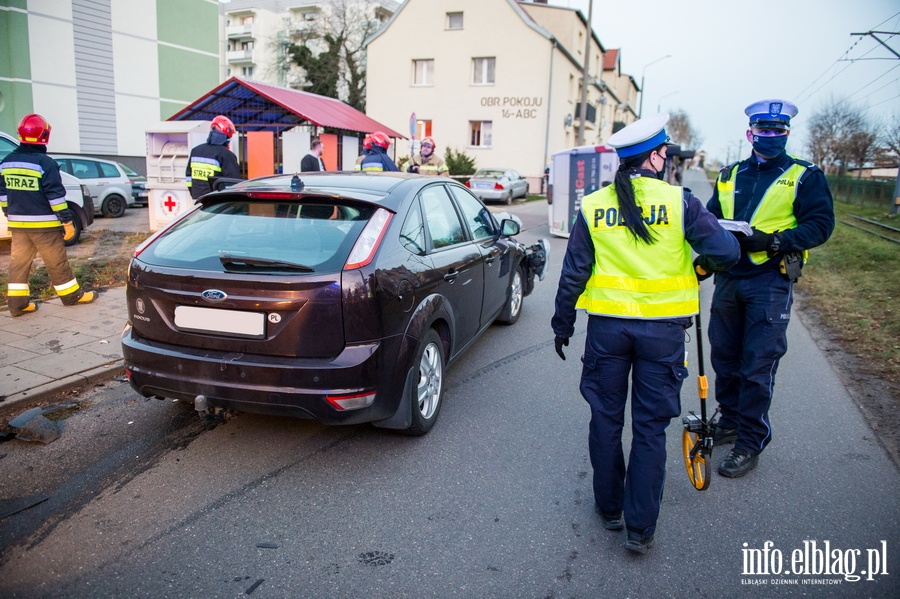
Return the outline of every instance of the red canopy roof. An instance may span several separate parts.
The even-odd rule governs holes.
[[[407,139],[404,135],[370,118],[361,112],[338,100],[310,93],[232,77],[168,119],[172,121],[189,120],[212,120],[216,115],[223,114],[233,121],[238,130],[245,132],[265,130],[277,132],[299,125],[308,124],[351,132],[370,133],[383,130],[389,137]]]

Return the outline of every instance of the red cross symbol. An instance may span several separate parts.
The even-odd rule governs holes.
[[[168,212],[172,212],[175,207],[177,207],[177,203],[174,196],[170,194],[165,194],[164,199],[163,206],[168,209]]]

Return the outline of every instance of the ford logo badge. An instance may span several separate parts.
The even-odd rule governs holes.
[[[201,295],[205,300],[212,302],[219,302],[223,301],[228,298],[227,294],[222,291],[214,289],[210,289],[202,292]]]

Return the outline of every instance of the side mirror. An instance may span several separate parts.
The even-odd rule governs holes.
[[[518,223],[514,220],[510,219],[504,219],[501,224],[501,236],[507,237],[517,235],[520,231],[520,227]]]

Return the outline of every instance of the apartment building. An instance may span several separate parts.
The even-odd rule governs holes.
[[[14,135],[19,119],[34,111],[46,117],[53,127],[50,148],[53,152],[115,157],[142,157],[131,164],[139,168],[146,152],[145,129],[172,115],[220,82],[219,5],[216,0],[0,0],[0,130]]]
[[[345,27],[352,33],[360,30],[358,26],[362,21],[371,22],[376,28],[390,17],[399,5],[392,0],[231,0],[220,5],[225,24],[223,80],[233,76],[248,78],[274,85],[302,89],[302,70],[291,64],[288,49],[292,43],[308,45],[315,55],[325,49],[321,33]]]
[[[368,42],[367,115],[402,132],[413,119],[414,137],[434,136],[441,154],[447,146],[474,156],[478,167],[515,168],[532,181],[532,189],[538,189],[542,174],[553,152],[578,145],[578,129],[582,120],[580,105],[584,65],[587,60],[587,100],[584,118],[584,145],[599,144],[609,136],[618,122],[620,127],[636,119],[637,86],[631,77],[620,72],[617,60],[604,48],[580,11],[539,1],[497,0],[407,0]]]

